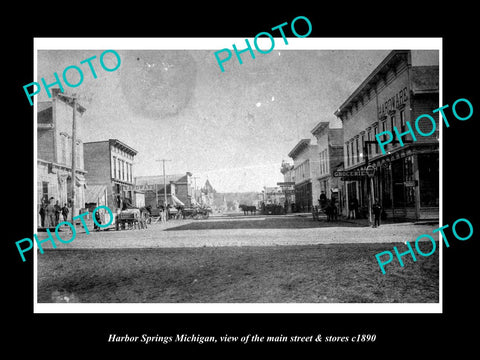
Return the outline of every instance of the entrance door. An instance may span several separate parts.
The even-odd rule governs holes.
[[[401,160],[392,161],[391,165],[392,167],[393,196],[393,204],[396,212],[401,209],[405,209],[405,189],[403,169],[403,159],[399,159]]]

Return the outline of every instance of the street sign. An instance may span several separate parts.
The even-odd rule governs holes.
[[[341,170],[337,170],[339,171],[334,171],[333,174],[334,177],[358,177],[365,176],[367,175],[366,170],[353,170],[349,171]]]

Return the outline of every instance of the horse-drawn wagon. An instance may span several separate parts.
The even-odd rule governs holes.
[[[184,219],[189,218],[197,220],[202,219],[208,219],[209,217],[210,212],[212,212],[211,208],[207,207],[201,207],[197,206],[199,207],[185,207],[180,210],[180,212],[179,216],[183,217]]]
[[[338,218],[338,209],[334,201],[326,199],[324,200],[320,200],[319,202],[319,206],[313,206],[312,209],[312,216],[314,221],[316,220],[320,221],[320,214],[323,213],[327,216],[327,221],[333,220],[337,220]]]
[[[137,229],[135,228],[142,229],[147,229],[146,214],[147,213],[138,208],[129,208],[123,210],[118,214],[116,216],[116,230],[122,230]]]

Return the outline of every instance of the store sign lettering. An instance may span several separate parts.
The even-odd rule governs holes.
[[[378,111],[378,117],[381,118],[387,115],[389,111],[396,109],[397,109],[402,105],[408,100],[407,87],[406,87],[394,95],[387,99],[383,103],[379,104]]]

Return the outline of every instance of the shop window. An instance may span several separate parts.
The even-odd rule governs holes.
[[[48,187],[49,183],[44,181],[42,181],[42,201],[47,202],[48,200]]]
[[[405,189],[405,204],[407,207],[411,207],[415,206],[415,183],[413,167],[413,156],[409,156],[404,159],[404,167]]]
[[[398,160],[392,161],[391,165],[393,188],[393,204],[395,208],[404,207],[405,203],[405,192],[404,173],[403,158]]]
[[[439,204],[439,161],[438,154],[419,154],[418,156],[420,201],[420,206],[429,207],[437,207]]]

